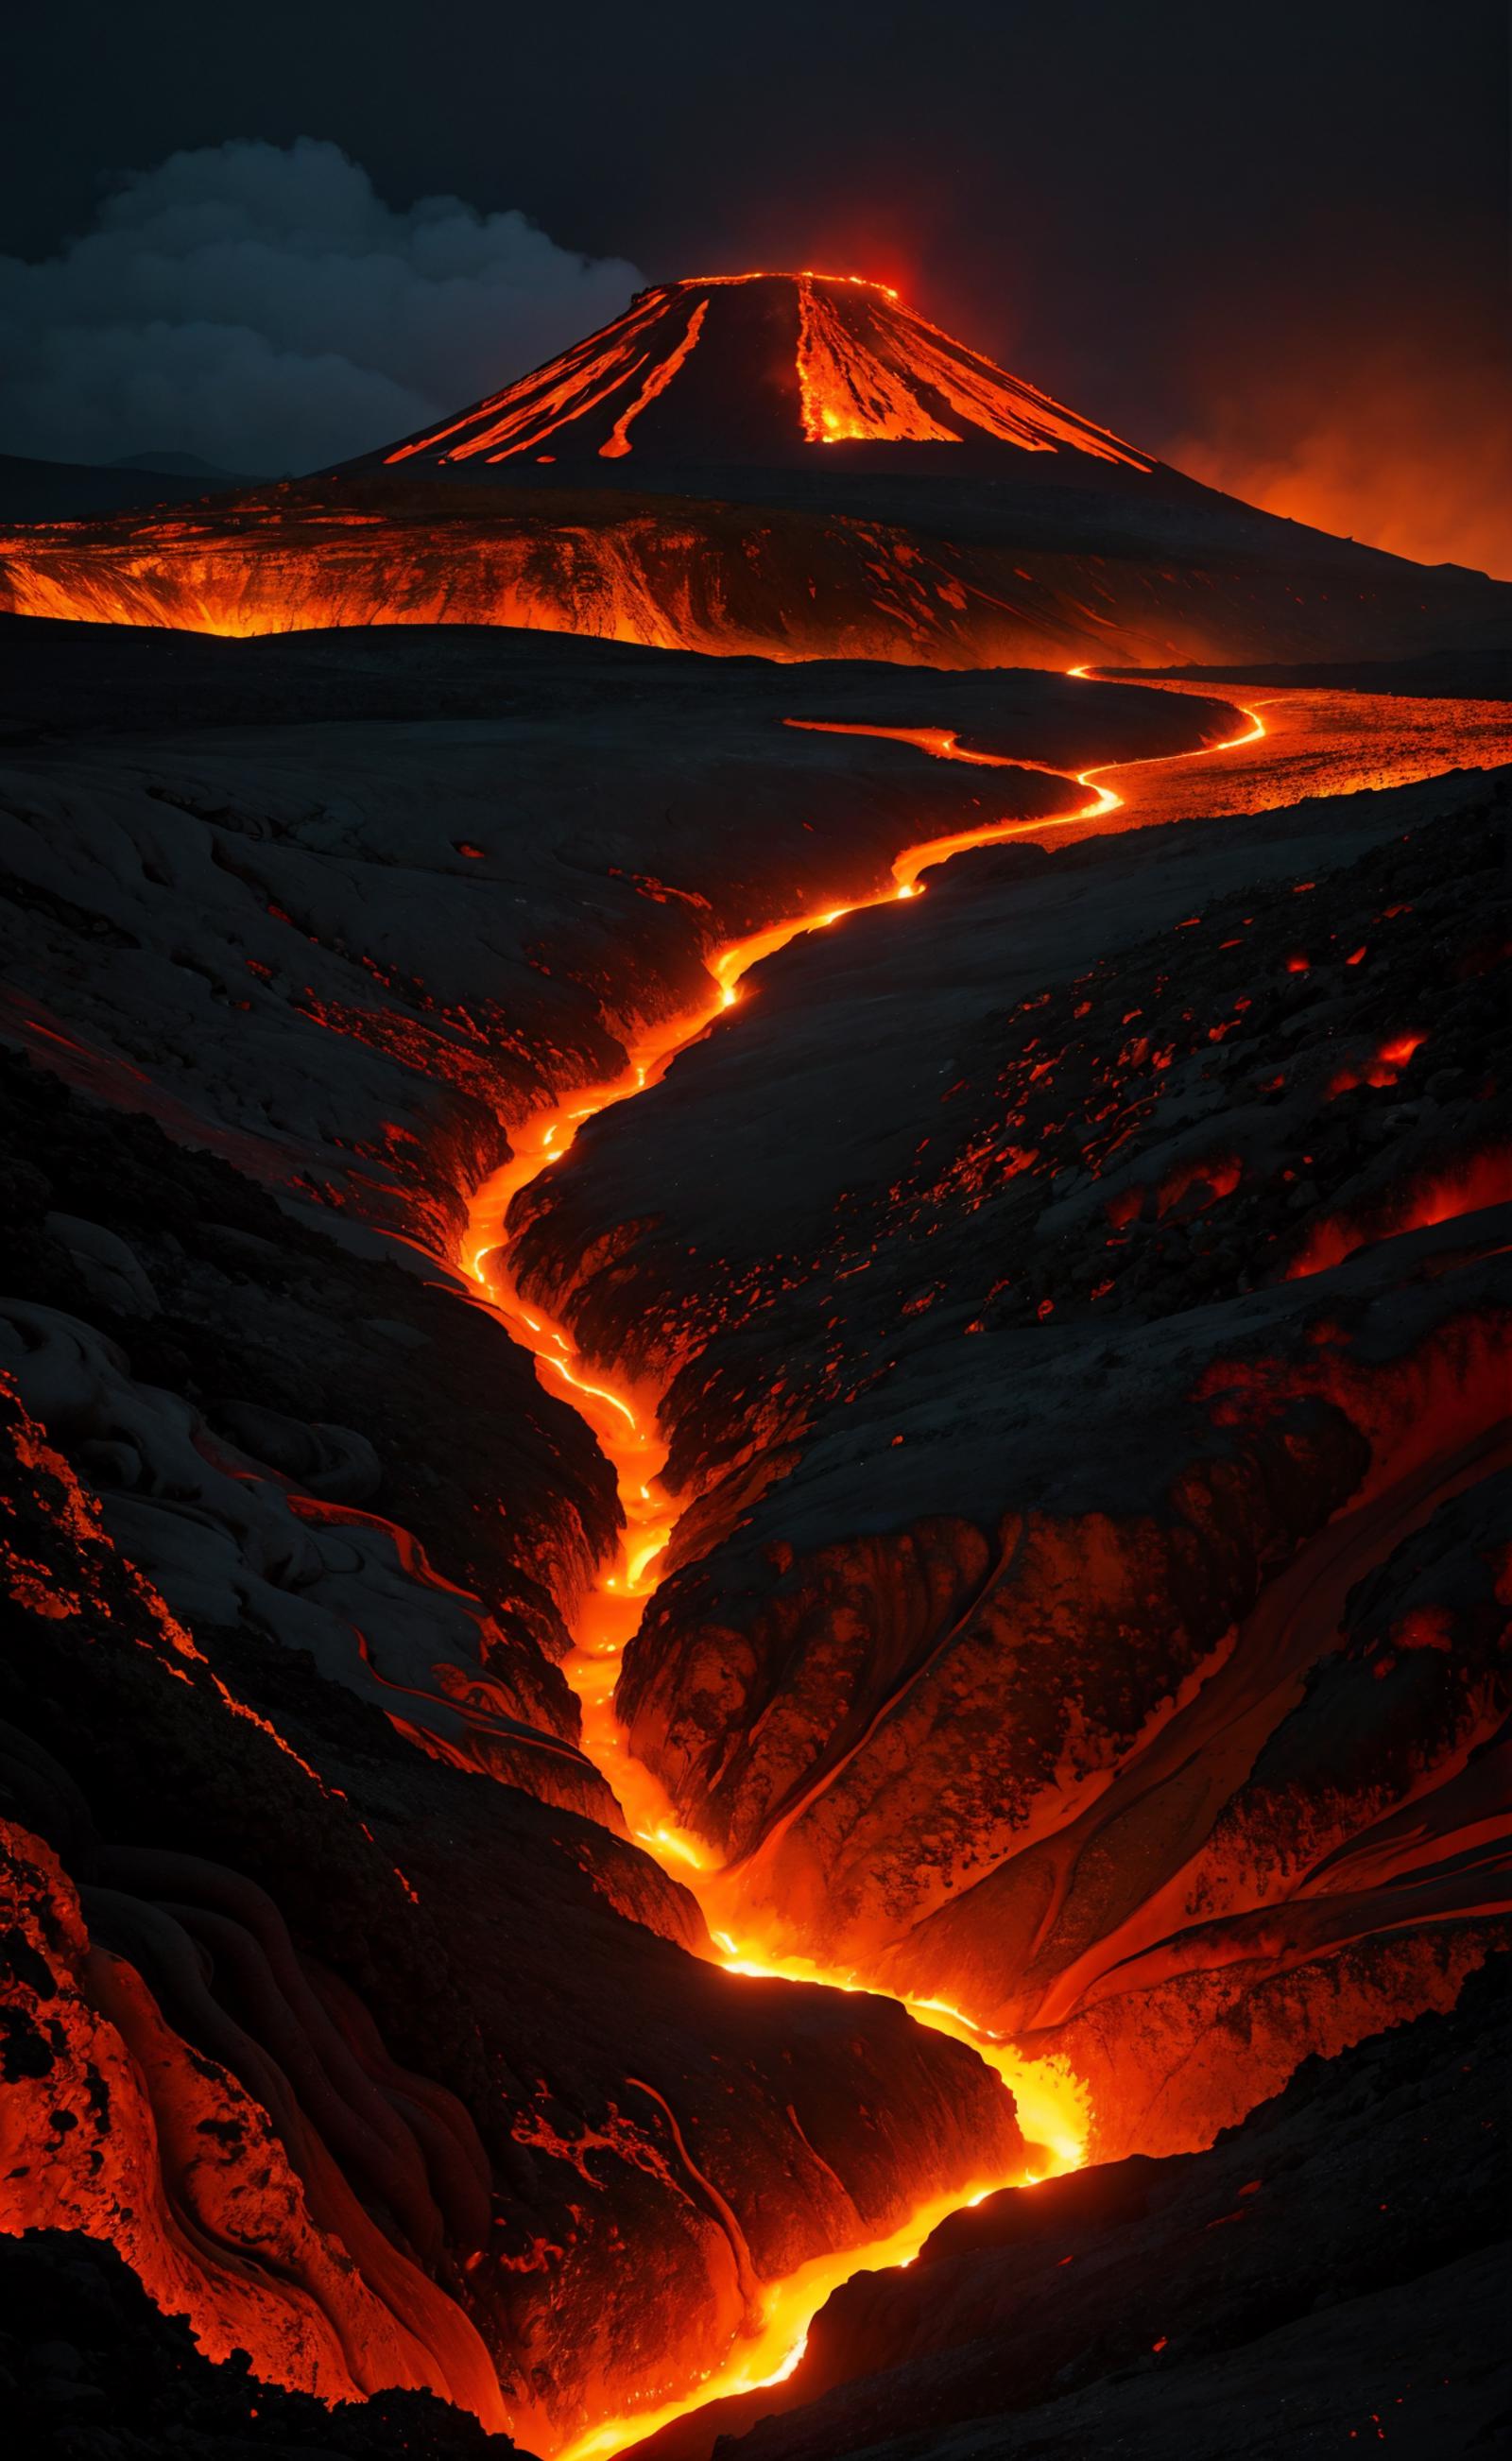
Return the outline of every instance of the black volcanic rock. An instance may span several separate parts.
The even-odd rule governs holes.
[[[318,2452],[349,2461],[452,2461],[452,2455],[501,2461],[518,2449],[504,2436],[489,2436],[466,2414],[423,2393],[391,2393],[337,2408],[255,2380],[244,2365],[214,2365],[199,2352],[184,2320],[160,2314],[113,2248],[76,2235],[49,2232],[0,2239],[0,2392],[16,2450],[53,2461],[155,2461],[167,2450],[191,2461],[237,2461],[246,2453],[265,2453],[270,2461],[302,2461]]]
[[[1495,1075],[1480,1064],[1502,1016],[1495,956],[1505,781],[1451,780],[1257,816],[1109,837],[1056,851],[1054,842],[987,849],[927,876],[930,904],[864,914],[768,962],[748,986],[738,1032],[707,1039],[633,1113],[600,1120],[516,1209],[519,1263],[568,1304],[586,1345],[675,1379],[665,1412],[677,1484],[707,1487],[724,1453],[746,1444],[767,1405],[757,1354],[780,1325],[789,1388],[842,1391],[907,1349],[935,1350],[938,1333],[1163,1313],[1159,1285],[1182,1303],[1232,1297],[1277,1277],[1303,1253],[1312,1221],[1437,1168],[1437,1157],[1497,1143]],[[754,1178],[750,1124],[780,1102],[786,1171]],[[575,1257],[612,1222],[638,1226],[597,1278],[579,1276]],[[1437,1050],[1451,1066],[1453,1098],[1397,1116]],[[671,1153],[697,1149],[699,1176],[673,1171]],[[1405,1035],[1413,1051],[1380,1062]]]
[[[806,1946],[853,1945],[898,1985],[967,1999],[1092,2085],[1099,2148],[1197,2145],[1321,2046],[1455,1998],[1504,1938],[1503,1675],[1490,1466],[1501,1220],[1485,1196],[1491,788],[1437,773],[1504,746],[1503,712],[1291,696],[1253,765],[1229,701],[1032,675],[685,657],[459,626],[214,642],[149,625],[501,613],[784,653],[859,643],[899,656],[1191,654],[1213,610],[1233,654],[1420,647],[1498,593],[1303,541],[1168,477],[1096,459],[1040,495],[1032,546],[1013,544],[1028,493],[948,492],[948,543],[862,500],[800,503],[812,466],[735,503],[639,493],[343,478],[201,517],[20,542],[11,585],[140,630],[7,623],[26,673],[5,687],[6,1035],[45,1068],[0,1076],[0,1183],[15,1230],[4,1339],[0,1690],[10,2187],[23,2215],[110,2235],[205,2345],[302,2386],[444,2386],[492,2415],[484,2346],[525,2441],[542,2445],[717,2365],[768,2279],[892,2228],[918,2199],[1023,2160],[1012,2107],[977,2057],[874,1999],[723,1973],[692,1896],[625,1836],[576,1737],[559,1661],[582,1589],[617,1519],[605,1462],[496,1322],[443,1274],[472,1190],[534,1107],[620,1066],[628,1038],[707,996],[706,954],[730,934],[881,889],[908,841],[997,819],[1043,830],[1090,798],[1068,772],[1205,747],[1126,815],[1187,823],[1119,846],[1003,847],[772,968],[731,1019],[531,1197],[525,1262],[602,1355],[673,1368],[674,1470],[697,1497],[622,1696],[704,1830],[770,1857]],[[1181,2281],[1225,2353],[1288,2329],[1272,2249],[1229,2275],[1174,2166],[1176,2231],[1134,2246],[1139,2295]],[[1025,2234],[990,2205],[934,2253],[971,2271],[939,2307],[919,2409],[884,2408],[885,2431],[956,2415],[940,2389],[1002,2285],[977,2279]],[[1475,2261],[1481,2172],[1449,2129],[1429,2183],[1393,2109],[1376,2139],[1434,2262]],[[1075,2400],[1126,2363],[1117,2267],[1056,2343]],[[911,2332],[910,2276],[856,2290],[836,2364],[869,2371]],[[1307,2254],[1314,2291],[1360,2283],[1360,2165]],[[1042,2205],[1127,2255],[1128,2174],[1102,2173]],[[112,2378],[129,2431],[159,2432],[171,2334]],[[927,730],[1044,773],[965,763],[788,719]],[[1434,1007],[1427,1044],[1393,1058],[1398,996]],[[1307,2170],[1339,2117],[1320,2103],[1286,2149]],[[421,2450],[446,2430],[413,2394],[390,2411]],[[1300,809],[1209,820],[1226,792]],[[1429,781],[1341,802],[1368,775]]]
[[[50,629],[12,692],[51,728],[78,671],[101,662],[90,689],[101,726],[193,691],[203,731],[84,738],[68,750],[44,733],[5,763],[0,923],[8,962],[0,1028],[98,1097],[141,1109],[332,1215],[399,1226],[436,1255],[455,1249],[465,1192],[506,1155],[506,1129],[554,1090],[618,1072],[625,1036],[644,1019],[696,1005],[710,942],[882,887],[894,854],[920,833],[972,827],[986,812],[1054,813],[1083,800],[1072,780],[1011,768],[984,790],[982,772],[937,760],[918,779],[890,744],[792,728],[786,717],[862,717],[898,707],[1016,758],[1051,764],[1185,749],[1230,723],[1226,706],[1033,675],[905,679],[847,665],[791,673],[486,633],[220,644],[113,636],[108,667],[94,635]],[[304,707],[298,723],[269,725],[269,700]]]
[[[180,1562],[185,1613],[222,1594],[225,1623],[257,1584],[258,1614],[294,1648],[333,1647],[326,1671],[384,1701],[338,1627],[349,1617],[377,1636],[388,1597],[427,1632],[430,1658],[412,1671],[455,1747],[465,1742],[464,1718],[444,1708],[430,1668],[444,1655],[493,1683],[500,1732],[513,1720],[540,1733],[542,1751],[511,1764],[516,1779],[553,1791],[569,1771],[578,1721],[557,1666],[568,1643],[563,1611],[616,1527],[617,1509],[604,1466],[575,1415],[544,1394],[504,1332],[393,1264],[343,1254],[216,1156],[175,1145],[154,1121],[96,1107],[13,1055],[0,1056],[0,1168],[10,1171],[8,1297],[30,1311],[1,1332],[2,1355],[49,1423],[135,1535],[135,1552]],[[316,1564],[280,1499],[282,1488],[381,1515],[412,1534],[474,1602],[453,1601],[406,1573],[378,1527],[357,1589],[331,1590],[325,1625],[309,1595]],[[190,1481],[198,1483],[197,1527],[219,1530],[236,1550],[235,1563],[177,1550]],[[105,1274],[93,1252],[103,1237],[118,1244],[136,1277]],[[570,1782],[579,1803],[604,1796],[581,1763]],[[507,1519],[491,1508],[501,1476],[512,1496]],[[258,1494],[261,1510],[243,1512],[237,1499]],[[280,1566],[280,1525],[293,1559]]]

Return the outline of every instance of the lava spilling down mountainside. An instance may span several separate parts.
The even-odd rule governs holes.
[[[1492,2054],[1512,1923],[1505,1347],[1512,1150],[1503,1123],[1509,702],[1472,695],[1507,593],[1267,522],[1197,488],[940,335],[878,287],[804,274],[669,285],[550,367],[366,467],[178,514],[10,536],[0,705],[0,1171],[10,1233],[0,1316],[0,2352],[21,2428],[61,2453],[470,2453],[786,2456],[1230,2451],[1237,2414],[1258,2457],[1398,2429],[1446,2452],[1495,2434],[1503,2117]],[[1090,664],[1264,661],[1267,682],[1100,680]],[[1333,655],[1410,661],[1349,690],[1295,666]]]
[[[339,626],[484,624],[574,632],[718,656],[855,657],[951,668],[1412,655],[1505,623],[1504,588],[1454,567],[1432,571],[1258,512],[1185,479],[938,331],[879,286],[809,274],[761,274],[672,284],[642,295],[615,324],[437,428],[317,477],[111,518],[0,531],[0,609],[30,615],[243,635]]]
[[[631,454],[709,459],[711,446],[769,464],[810,445],[990,443],[1032,453],[1071,452],[1142,472],[1154,467],[1150,458],[1002,370],[911,311],[889,287],[843,276],[758,274],[683,280],[640,294],[626,314],[534,373],[442,424],[384,451],[383,463],[493,464],[524,457],[549,462],[563,457],[617,460]]]

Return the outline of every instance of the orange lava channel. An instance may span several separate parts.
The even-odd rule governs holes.
[[[584,1122],[656,1084],[673,1059],[740,999],[740,985],[751,969],[799,936],[824,931],[851,912],[924,894],[923,873],[959,852],[1098,819],[1123,807],[1124,798],[1098,779],[1125,761],[1077,773],[1092,800],[1060,817],[1007,820],[909,845],[896,858],[888,888],[863,899],[798,916],[715,949],[706,959],[710,993],[699,1008],[651,1029],[632,1047],[627,1068],[611,1081],[580,1089],[537,1113],[515,1133],[513,1158],[475,1192],[460,1263],[484,1303],[535,1356],[545,1386],[570,1402],[593,1431],[615,1473],[626,1525],[617,1554],[586,1601],[564,1672],[582,1703],[582,1745],[611,1787],[638,1841],[699,1898],[726,1970],[758,1980],[778,1977],[864,1993],[876,1987],[855,1973],[831,1970],[733,1933],[720,1904],[718,1870],[707,1845],[680,1824],[660,1782],[628,1749],[612,1706],[621,1656],[651,1594],[681,1507],[661,1482],[667,1451],[657,1426],[660,1397],[582,1359],[565,1328],[519,1290],[511,1275],[505,1220],[513,1197],[566,1154]],[[781,2382],[802,2358],[810,2322],[832,2291],[858,2272],[905,2264],[946,2215],[1024,2178],[1018,2174],[966,2186],[923,2206],[888,2239],[817,2257],[785,2279],[766,2286],[757,2330],[740,2343],[726,2364],[678,2399],[595,2426],[558,2455],[556,2461],[601,2461],[709,2401]],[[917,2022],[973,2046],[1013,2090],[1025,2138],[1043,2151],[1041,2176],[1076,2167],[1085,2159],[1089,2114],[1077,2081],[1047,2060],[1028,2061],[963,2013],[939,2002],[904,2001]],[[948,731],[794,722],[797,726],[901,739],[932,756],[995,767],[1045,767],[963,748]],[[1199,758],[1257,740],[1267,733],[1261,717],[1246,709],[1246,729],[1227,741],[1161,760]]]

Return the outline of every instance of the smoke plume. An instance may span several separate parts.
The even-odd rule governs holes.
[[[1503,346],[1462,332],[1368,338],[1326,363],[1274,372],[1267,382],[1222,389],[1195,374],[1191,393],[1202,423],[1170,440],[1165,457],[1190,475],[1259,506],[1429,565],[1450,561],[1512,579],[1512,392]]]
[[[248,475],[303,471],[380,445],[507,380],[621,311],[642,277],[625,261],[588,259],[562,248],[519,212],[479,213],[455,197],[432,197],[395,212],[377,196],[366,172],[332,143],[303,137],[287,147],[245,140],[176,153],[152,170],[131,175],[103,202],[94,228],[41,264],[0,256],[0,451],[91,463],[168,449]]]

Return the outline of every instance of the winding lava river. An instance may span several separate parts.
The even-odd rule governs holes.
[[[681,1507],[660,1482],[667,1450],[658,1434],[658,1392],[635,1387],[582,1359],[565,1329],[522,1293],[511,1278],[505,1220],[512,1198],[563,1157],[585,1121],[655,1085],[674,1058],[739,1001],[741,981],[764,957],[861,910],[924,894],[923,873],[955,854],[1018,837],[1057,841],[1219,810],[1255,809],[1398,781],[1400,774],[1358,761],[1360,696],[1297,692],[1242,709],[1243,730],[1218,744],[1081,771],[1074,781],[1091,798],[1060,816],[1005,820],[905,847],[884,890],[822,911],[805,913],[709,952],[710,996],[698,1010],[660,1023],[633,1045],[626,1071],[612,1081],[581,1089],[537,1113],[513,1134],[514,1158],[475,1192],[461,1264],[482,1300],[536,1357],[544,1383],[580,1411],[613,1467],[626,1524],[616,1557],[586,1600],[564,1671],[582,1703],[582,1745],[616,1793],[632,1835],[698,1898],[726,1969],[739,1975],[799,1979],[843,1990],[872,1990],[865,1979],[775,1952],[733,1929],[710,1850],[679,1825],[657,1779],[628,1751],[612,1704],[621,1656],[651,1594]],[[708,2402],[782,2382],[801,2360],[811,2320],[833,2290],[859,2271],[906,2264],[946,2215],[1024,2177],[969,2184],[920,2208],[891,2238],[821,2255],[765,2289],[757,2330],[739,2342],[725,2365],[682,2396],[595,2426],[558,2454],[555,2461],[602,2461]],[[1038,2150],[1038,2176],[1075,2167],[1086,2157],[1087,2115],[1077,2083],[1048,2062],[1032,2063],[944,2003],[903,2001],[919,2022],[971,2044],[1014,2091],[1025,2137]],[[803,722],[795,724],[897,739],[933,757],[1012,770],[1045,766],[965,748],[947,731]],[[1145,772],[1136,807],[1108,781]],[[1191,778],[1186,763],[1217,760],[1220,773]],[[1354,763],[1349,763],[1347,711],[1355,711]],[[1250,749],[1270,737],[1264,760]],[[1440,728],[1450,704],[1433,709]]]

